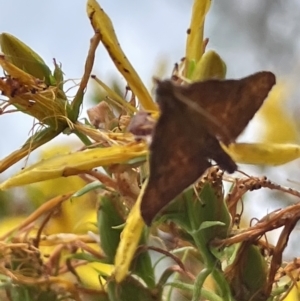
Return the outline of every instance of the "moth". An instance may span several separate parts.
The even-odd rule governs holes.
[[[160,109],[160,115],[153,132],[152,141],[150,145],[150,173],[147,186],[142,197],[141,208],[141,214],[146,224],[150,225],[155,215],[185,189],[195,182],[211,165],[213,159],[221,168],[229,173],[233,173],[238,167],[232,159],[221,147],[220,141],[227,145],[232,142],[238,137],[261,106],[276,81],[275,76],[272,72],[263,71],[238,80],[210,80],[183,85],[178,85],[169,80],[161,81],[157,80],[156,99]]]

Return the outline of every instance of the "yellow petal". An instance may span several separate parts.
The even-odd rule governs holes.
[[[84,283],[84,285],[88,286],[90,288],[97,289],[101,289],[101,283],[105,285],[105,281],[104,278],[99,279],[99,274],[104,274],[109,275],[111,274],[113,270],[113,266],[111,265],[98,262],[92,262],[85,265],[79,266],[76,268],[76,272],[77,272],[80,278]]]
[[[75,175],[83,171],[90,170],[99,166],[107,166],[112,164],[123,163],[129,160],[138,157],[147,155],[147,149],[145,143],[138,143],[124,146],[115,145],[111,147],[103,148],[91,149],[79,152],[64,155],[60,155],[44,161],[39,162],[23,170],[0,185],[0,191],[9,188],[33,183],[65,176]]]
[[[205,17],[209,9],[211,4],[211,0],[195,0],[193,5],[191,21],[189,29],[189,33],[187,38],[186,47],[186,54],[187,68],[189,68],[189,63],[193,61],[196,63],[199,61],[204,51],[203,36],[204,25]]]
[[[290,92],[293,88],[282,82],[279,82],[272,90],[269,95],[267,99],[261,109],[257,113],[258,117],[262,119],[263,124],[260,130],[261,141],[267,142],[278,143],[293,143],[297,141],[299,137],[298,130],[295,120],[288,113],[286,109],[288,99],[290,99]]]
[[[235,161],[239,163],[261,165],[281,165],[287,163],[296,159],[300,157],[300,145],[290,144],[263,143],[262,143],[235,143],[237,144],[232,144],[227,148],[222,145],[225,151],[227,151]]]
[[[137,97],[145,110],[156,110],[157,108],[150,95],[137,73],[125,55],[119,43],[113,27],[113,25],[109,17],[95,0],[87,0],[87,14],[91,21],[94,30],[99,32],[101,36],[101,40],[115,65],[122,75],[124,76],[133,92]]]
[[[300,299],[299,287],[299,283],[297,283],[297,284],[293,286],[293,287],[286,297],[282,300],[285,301],[299,301]]]
[[[140,213],[140,205],[143,193],[148,181],[145,181],[140,192],[139,196],[130,213],[127,219],[125,227],[121,235],[121,239],[116,253],[115,260],[115,268],[114,275],[117,282],[120,282],[127,276],[132,259],[134,255],[140,239],[144,225],[145,225]]]

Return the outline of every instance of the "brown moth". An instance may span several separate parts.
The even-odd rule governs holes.
[[[196,82],[189,85],[177,85],[169,80],[163,81],[157,81],[156,99],[161,112],[160,116],[155,127],[150,148],[150,173],[147,186],[142,197],[141,208],[141,213],[146,224],[150,225],[155,215],[185,189],[196,181],[211,165],[210,161],[213,160],[224,170],[232,174],[237,168],[236,164],[220,145],[219,140],[226,144],[234,141],[245,128],[263,103],[269,92],[275,83],[275,75],[270,72],[260,72],[238,80],[210,80],[202,82]]]

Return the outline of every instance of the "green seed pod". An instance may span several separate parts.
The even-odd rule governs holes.
[[[123,230],[114,228],[124,224],[124,220],[122,217],[122,210],[125,210],[122,207],[119,194],[114,193],[104,195],[101,199],[100,205],[98,213],[98,225],[101,243],[101,247],[108,258],[108,263],[113,263],[117,248],[119,244],[120,240],[120,235]]]
[[[179,195],[171,205],[165,210],[166,214],[164,217],[172,220],[177,223],[189,233],[193,233],[194,237],[199,236],[206,247],[210,240],[217,237],[222,238],[227,237],[231,224],[231,218],[226,205],[223,199],[223,193],[220,192],[218,187],[212,187],[213,183],[206,182],[200,189],[198,196],[195,195],[195,188],[188,188],[183,194]]]
[[[13,64],[24,71],[33,76],[41,80],[44,80],[47,85],[51,85],[51,71],[44,61],[40,56],[24,43],[12,35],[3,32],[0,36],[0,44],[2,52],[5,54],[7,60],[8,60]]]
[[[217,237],[220,238],[226,238],[230,230],[231,224],[231,217],[226,204],[223,198],[223,190],[221,193],[219,189],[224,189],[219,187],[218,187],[212,183],[206,183],[201,190],[199,194],[200,201],[198,200],[200,206],[198,215],[192,215],[198,223],[202,233],[199,233],[203,238],[204,236],[207,243],[211,240]]]
[[[194,68],[191,78],[192,81],[202,81],[210,79],[225,79],[226,73],[226,64],[216,52],[212,50],[205,52]]]
[[[232,264],[228,266],[225,270],[225,276],[230,285],[235,299],[243,301],[249,300],[253,300],[262,301],[267,299],[267,298],[264,292],[267,284],[267,263],[260,251],[258,247],[249,243],[250,242],[246,242],[241,244],[237,252]]]

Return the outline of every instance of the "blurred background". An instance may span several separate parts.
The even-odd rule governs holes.
[[[273,96],[251,123],[239,141],[250,142],[264,141],[286,143],[299,143],[300,123],[300,108],[298,83],[300,76],[300,21],[299,14],[300,4],[298,0],[214,0],[206,19],[205,36],[209,38],[208,49],[215,49],[227,64],[227,78],[240,78],[261,70],[269,70],[275,73],[279,84]],[[120,43],[127,56],[149,89],[152,87],[152,75],[164,73],[165,78],[169,76],[174,65],[184,56],[186,35],[191,13],[192,0],[171,0],[134,1],[100,0],[100,4],[112,20]],[[45,1],[33,0],[0,0],[0,32],[7,32],[14,35],[32,48],[51,66],[53,57],[61,63],[66,78],[81,78],[85,60],[93,31],[85,11],[86,1],[62,0]],[[20,113],[0,115],[0,131],[1,135],[0,158],[4,157],[22,145],[29,136],[33,122],[31,118]],[[299,200],[281,193],[264,190],[250,193],[245,201],[246,223],[253,217],[261,218],[269,212]],[[251,175],[258,176],[266,175],[272,180],[280,184],[300,190],[300,160],[278,167],[254,166],[241,166],[241,169]],[[100,45],[97,52],[94,73],[108,84],[115,80],[125,92],[126,83],[112,63],[104,48]],[[85,98],[85,105],[82,111],[82,117],[86,117],[86,109],[93,106],[91,99],[95,99],[94,88],[90,86]],[[67,143],[75,148],[81,145],[75,138],[63,136],[54,140],[51,144]],[[1,182],[25,165],[24,161],[0,175]],[[296,230],[287,253],[287,258],[297,255],[292,250],[298,234]],[[38,153],[49,146],[44,146],[31,155],[27,164],[31,164],[39,159]]]

